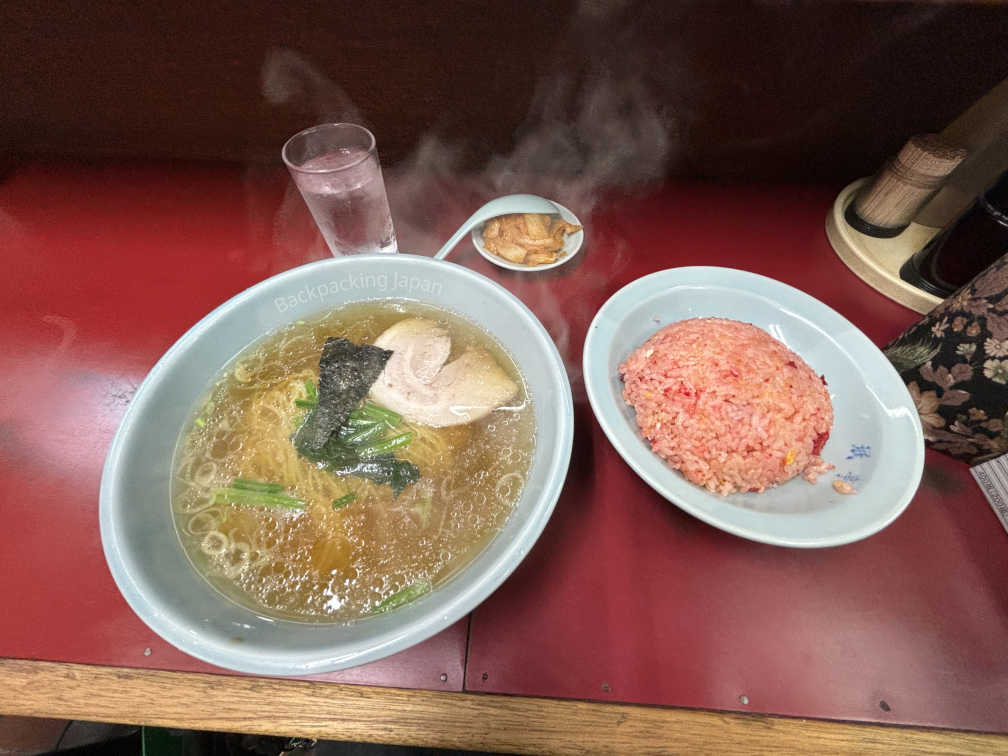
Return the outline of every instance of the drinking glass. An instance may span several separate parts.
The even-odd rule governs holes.
[[[283,146],[281,156],[333,255],[338,256],[370,252],[393,253],[398,251],[374,136],[369,130],[359,125],[347,123],[332,123],[311,127],[292,136]]]

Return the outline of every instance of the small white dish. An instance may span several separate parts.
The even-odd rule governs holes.
[[[640,278],[618,291],[601,307],[588,330],[583,353],[584,380],[592,410],[615,449],[643,480],[669,501],[711,525],[744,538],[775,545],[810,548],[845,544],[870,536],[890,524],[904,511],[917,489],[923,471],[924,445],[918,412],[902,380],[884,355],[859,329],[829,307],[801,291],[773,279],[733,269],[710,267],[686,267],[662,271]],[[630,353],[661,327],[688,318],[717,316],[752,323],[786,344],[827,380],[834,409],[834,426],[821,456],[836,467],[812,485],[800,477],[761,493],[738,493],[722,497],[693,484],[656,455],[638,430],[634,410],[622,399],[623,384],[617,369]],[[854,486],[854,495],[839,494],[831,484],[838,478]]]
[[[584,226],[574,213],[564,206],[558,203],[550,201],[556,207],[556,212],[565,221],[581,227],[579,231],[565,236],[565,241],[562,253],[558,254],[557,260],[552,263],[537,265],[527,265],[511,262],[492,253],[484,247],[483,236],[483,229],[489,220],[474,227],[471,233],[472,241],[478,252],[485,258],[496,265],[510,270],[526,272],[552,269],[569,262],[580,250],[584,241]]]

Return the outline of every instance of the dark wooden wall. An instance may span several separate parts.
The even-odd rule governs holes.
[[[528,168],[549,163],[549,170],[613,172],[632,162],[638,172],[722,178],[847,179],[870,172],[913,133],[940,129],[1008,74],[1008,6],[988,3],[806,2],[779,0],[716,2],[637,2],[630,0],[471,2],[465,0],[320,2],[100,0],[73,2],[10,0],[0,5],[0,146],[9,155],[218,159],[277,163],[283,139],[304,126],[328,119],[358,119],[374,129],[385,165],[413,159],[425,149],[458,168],[516,161]]]

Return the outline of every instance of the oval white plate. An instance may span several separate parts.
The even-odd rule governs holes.
[[[586,389],[594,414],[615,449],[643,480],[669,501],[709,524],[741,537],[776,545],[811,548],[845,544],[870,536],[894,521],[907,506],[919,485],[924,459],[923,437],[918,414],[903,381],[878,348],[855,326],[826,305],[799,290],[769,278],[737,270],[712,267],[686,267],[662,271],[638,279],[615,293],[596,314],[586,337],[583,360]],[[821,456],[837,467],[811,485],[799,477],[763,493],[740,493],[722,497],[690,483],[655,454],[638,430],[633,409],[624,402],[618,367],[630,353],[661,327],[683,319],[716,316],[748,322],[761,327],[803,357],[828,383],[835,414],[833,430]],[[849,481],[858,492],[853,495],[838,494],[831,485],[836,477]]]
[[[497,256],[485,248],[482,235],[484,224],[477,225],[471,233],[472,242],[479,253],[485,258],[496,265],[506,269],[525,272],[542,271],[557,267],[570,261],[581,249],[584,239],[584,229],[579,219],[567,208],[551,200],[561,218],[569,223],[581,226],[581,230],[566,236],[562,255],[553,263],[533,266],[514,263]]]

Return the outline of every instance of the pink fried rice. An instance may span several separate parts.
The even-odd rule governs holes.
[[[824,378],[817,374],[796,354],[757,326],[718,317],[684,320],[661,329],[629,356],[619,369],[624,382],[623,398],[635,409],[638,426],[654,451],[692,482],[722,495],[744,490],[760,492],[801,474],[809,482],[833,467],[818,456],[829,436],[834,414]]]

